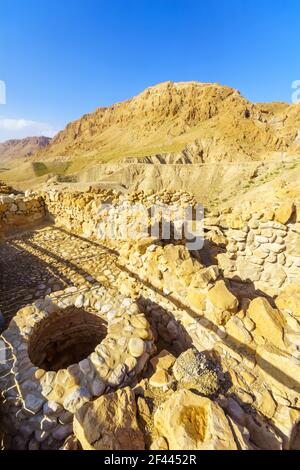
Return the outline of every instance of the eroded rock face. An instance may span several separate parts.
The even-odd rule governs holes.
[[[88,403],[79,409],[74,418],[74,432],[81,445],[84,450],[142,450],[145,448],[144,437],[138,425],[136,414],[137,410],[134,393],[128,388],[124,388],[114,393],[103,396],[93,402]]]
[[[181,449],[190,450],[236,450],[237,447],[227,419],[222,409],[212,401],[207,398],[196,395],[190,391],[186,390],[181,390],[176,392],[164,403],[158,409],[155,414],[154,419],[155,425],[162,437],[166,439],[170,450],[177,450]]]

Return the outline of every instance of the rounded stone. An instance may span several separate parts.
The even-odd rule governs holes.
[[[134,332],[136,336],[142,339],[147,340],[150,336],[150,332],[148,330],[144,329],[136,329],[135,332]]]
[[[130,372],[135,368],[137,364],[137,360],[136,358],[132,356],[128,356],[125,360],[124,362],[127,367],[128,371]]]
[[[100,396],[104,393],[106,386],[104,382],[98,379],[94,380],[91,386],[91,391],[93,395],[94,396],[98,397]]]
[[[172,381],[172,379],[171,377],[166,370],[162,369],[158,369],[152,376],[149,380],[149,384],[153,387],[164,387],[170,385]]]
[[[121,363],[112,371],[109,377],[108,383],[113,386],[117,386],[121,384],[125,376],[126,372],[126,365]]]
[[[38,369],[35,373],[35,375],[34,373],[36,379],[39,380],[45,375],[45,371],[42,369]]]
[[[128,347],[130,354],[134,357],[141,357],[145,350],[145,343],[142,339],[138,338],[131,338],[129,341]]]

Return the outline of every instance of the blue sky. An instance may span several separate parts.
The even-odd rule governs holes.
[[[151,85],[168,80],[178,81],[193,80],[226,84],[237,88],[248,98],[254,101],[291,101],[291,83],[300,78],[299,64],[300,32],[300,0],[209,0],[0,0],[0,79],[6,83],[6,105],[0,105],[0,140],[37,134],[52,134],[64,127],[66,123],[96,108],[129,98]]]

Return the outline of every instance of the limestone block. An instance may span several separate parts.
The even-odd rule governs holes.
[[[228,311],[234,313],[237,311],[238,305],[238,301],[236,297],[228,290],[224,281],[221,280],[216,282],[215,286],[209,290],[208,294],[208,298],[212,304],[214,306],[224,311]]]
[[[276,306],[281,310],[285,309],[290,312],[291,312],[294,317],[300,320],[300,284],[293,284],[288,286],[282,291],[276,299]]]
[[[281,204],[275,211],[275,220],[280,223],[285,225],[290,220],[295,208],[294,203],[290,202],[288,202]]]
[[[137,410],[134,393],[129,388],[125,388],[113,393],[105,395],[94,401],[86,404],[79,409],[74,418],[74,432],[77,438],[80,442],[84,450],[144,450],[145,446],[144,441],[144,436],[139,428],[136,416]]]
[[[277,310],[272,308],[268,301],[264,298],[258,297],[251,302],[248,309],[247,314],[252,320],[256,326],[255,335],[260,335],[268,341],[279,348],[284,348],[283,335],[283,331],[285,324],[284,318],[282,314]]]
[[[154,423],[161,436],[167,440],[170,450],[236,450],[237,448],[232,432],[223,410],[216,404],[207,398],[198,396],[187,390],[181,390],[176,392],[157,409],[154,418]]]

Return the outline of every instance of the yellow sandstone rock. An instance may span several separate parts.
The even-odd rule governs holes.
[[[277,309],[273,309],[269,303],[265,298],[259,297],[251,301],[247,312],[248,316],[252,319],[256,326],[254,333],[254,335],[260,335],[275,346],[279,348],[284,348],[285,346],[283,340],[283,330],[285,323],[283,316]]]
[[[245,344],[251,343],[252,339],[251,335],[245,327],[245,326],[242,320],[236,316],[234,316],[230,318],[230,319],[226,324],[226,330],[227,334],[228,334],[242,346]]]
[[[300,284],[293,284],[288,286],[280,293],[275,302],[277,307],[282,310],[287,310],[292,313],[293,317],[300,318]]]
[[[295,206],[294,205],[293,203],[289,202],[288,202],[280,205],[275,211],[275,220],[280,223],[285,224],[289,221],[294,211]]]
[[[102,396],[93,402],[86,403],[77,412],[74,418],[74,431],[75,435],[80,442],[84,450],[144,450],[144,436],[139,428],[136,416],[137,410],[134,393],[129,388],[125,388],[113,393]]]
[[[187,390],[181,390],[176,392],[158,408],[154,416],[154,423],[161,436],[165,438],[168,444],[170,450],[177,450],[181,449],[190,450],[236,450],[237,448],[234,438],[226,417],[222,409],[210,399],[199,396]]]
[[[238,300],[228,289],[224,281],[221,280],[216,282],[215,286],[209,290],[208,294],[208,298],[213,305],[223,311],[228,311],[236,314],[238,307]]]
[[[263,390],[259,396],[259,400],[257,400],[256,407],[264,416],[271,419],[274,415],[276,411],[277,406],[275,401],[272,395],[269,390]]]
[[[160,369],[169,370],[173,365],[176,359],[173,355],[166,350],[162,350],[159,354],[151,359],[151,362],[152,366],[156,369]]]

